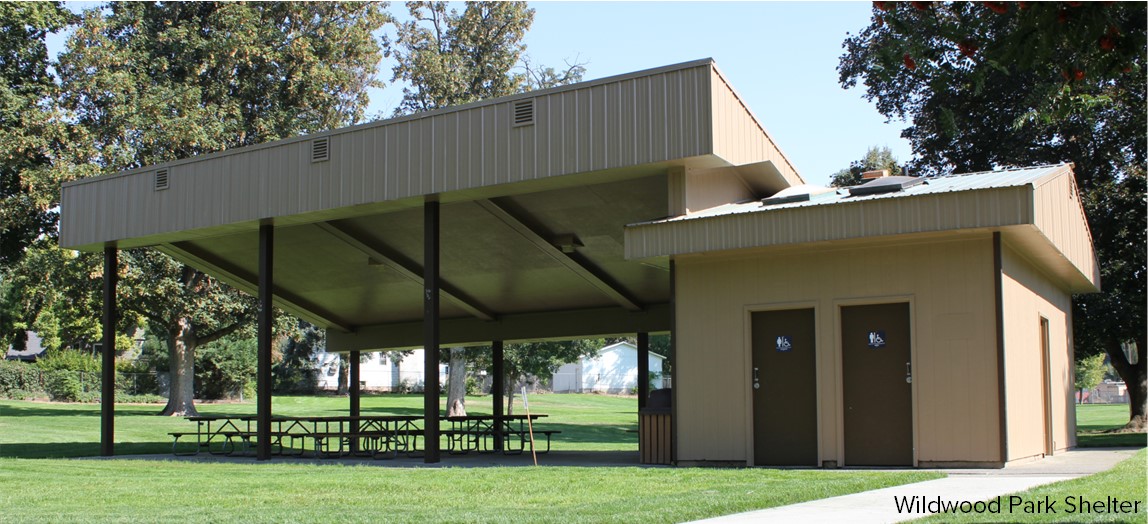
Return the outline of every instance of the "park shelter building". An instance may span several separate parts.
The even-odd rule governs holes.
[[[926,179],[883,177],[852,189],[810,188],[711,60],[706,59],[184,159],[63,185],[61,246],[106,253],[105,308],[113,317],[116,250],[148,245],[261,298],[259,432],[270,431],[270,304],[328,330],[328,351],[357,352],[425,346],[433,356],[440,344],[492,344],[498,366],[503,341],[637,334],[639,352],[648,352],[648,332],[673,332],[673,458],[678,464],[992,466],[1048,454],[1074,446],[1070,294],[1097,291],[1100,277],[1069,164]],[[426,461],[437,461],[438,394],[427,384]],[[104,403],[105,453],[112,454],[111,402]],[[352,386],[351,413],[357,412],[357,393]],[[437,370],[437,358],[425,358],[428,370]],[[260,459],[270,453],[258,438]]]

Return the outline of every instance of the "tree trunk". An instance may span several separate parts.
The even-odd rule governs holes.
[[[199,415],[194,405],[194,377],[195,350],[198,344],[191,322],[190,318],[181,318],[178,322],[178,328],[173,332],[169,332],[168,340],[170,377],[170,389],[168,403],[160,415],[171,416],[194,416]]]
[[[1146,336],[1142,335],[1132,342],[1135,346],[1135,354],[1137,354],[1137,364],[1129,362],[1123,348],[1117,342],[1113,341],[1103,346],[1108,351],[1108,359],[1128,389],[1128,423],[1124,425],[1124,430],[1145,431],[1146,423],[1145,411],[1148,400],[1148,362]]]
[[[349,376],[350,366],[348,362],[349,356],[338,354],[337,356],[339,367],[336,395],[349,395]]]
[[[466,366],[465,349],[460,347],[449,348],[448,399],[447,397],[448,416],[465,416],[466,374]]]
[[[1137,431],[1144,431],[1146,427],[1146,401],[1148,401],[1148,365],[1146,352],[1148,345],[1145,339],[1147,335],[1142,335],[1132,342],[1136,345],[1137,364],[1133,364],[1129,362],[1126,354],[1118,343],[1107,344],[1106,347],[1110,362],[1124,381],[1128,390],[1130,415],[1129,421],[1122,429]]]
[[[513,415],[514,395],[518,387],[519,381],[508,376],[506,381],[505,392],[506,404],[505,415]]]

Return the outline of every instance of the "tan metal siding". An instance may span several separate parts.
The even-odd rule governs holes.
[[[331,160],[310,162],[311,136],[169,163],[171,190],[152,191],[153,168],[65,185],[61,235],[62,246],[95,249],[105,241],[134,239],[134,245],[147,244],[150,236],[201,229],[271,218],[322,212],[358,205],[606,169],[678,160],[712,153],[709,87],[713,70],[708,60],[629,75],[330,132],[322,135],[330,138]],[[534,125],[511,127],[512,103],[532,97],[537,105]]]
[[[631,226],[626,228],[626,259],[635,259],[671,255],[894,235],[1016,225],[1032,223],[1031,187],[1018,187],[944,194],[936,194],[820,206],[800,207]]]
[[[806,250],[775,254],[759,251],[733,256],[710,255],[677,257],[677,357],[676,372],[679,460],[743,461],[751,458],[749,389],[747,309],[781,307],[786,303],[817,304],[817,364],[821,461],[839,461],[839,341],[835,309],[842,300],[885,301],[892,295],[912,300],[915,344],[914,357],[918,461],[999,461],[994,302],[991,237],[983,233],[958,241],[890,245],[845,250]]]
[[[1065,170],[1035,187],[1034,196],[1036,212],[1035,224],[1049,240],[1077,269],[1087,279],[1095,285],[1100,285],[1099,267],[1093,249],[1091,236],[1072,172]]]
[[[1050,356],[1049,363],[1054,449],[1060,450],[1075,446],[1075,408],[1073,398],[1073,351],[1071,341],[1071,297],[1009,245],[1005,244],[1002,254],[1002,292],[1003,297],[1007,412],[1009,459],[1015,460],[1042,455],[1045,451],[1042,396],[1040,318],[1048,318]]]
[[[685,192],[685,212],[702,210],[734,202],[741,202],[755,197],[753,191],[738,177],[730,172],[728,168],[706,169],[687,169],[685,171],[684,189],[679,189]]]
[[[798,172],[781,151],[773,139],[720,73],[715,67],[711,83],[713,112],[714,154],[734,165],[744,165],[768,160],[773,162],[789,182],[793,185],[804,183]]]

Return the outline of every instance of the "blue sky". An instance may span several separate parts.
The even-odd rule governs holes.
[[[587,80],[698,59],[710,56],[808,182],[826,185],[831,174],[863,156],[870,146],[888,146],[902,163],[911,157],[909,142],[899,137],[904,122],[888,123],[863,96],[863,89],[844,90],[838,85],[836,68],[847,32],[858,32],[869,24],[872,2],[531,2],[536,11],[534,24],[525,42],[534,63],[556,66],[571,58],[587,62]],[[374,98],[393,107],[402,94],[399,87]]]
[[[557,67],[567,60],[585,62],[587,80],[709,57],[714,58],[720,69],[808,182],[827,185],[830,175],[862,156],[870,146],[888,146],[901,162],[910,158],[909,142],[899,137],[905,122],[887,123],[858,88],[846,91],[838,85],[836,68],[847,32],[858,32],[868,24],[872,6],[871,2],[531,2],[537,14],[526,40],[532,62]],[[390,114],[401,97],[401,87],[391,86],[372,92],[368,114]],[[389,81],[392,63],[385,59],[380,65],[380,78]],[[61,36],[49,41],[53,53],[63,47]],[[406,12],[401,3],[392,1],[391,9],[396,15]],[[68,3],[73,10],[94,6],[90,2]]]

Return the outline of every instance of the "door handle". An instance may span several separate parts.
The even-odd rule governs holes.
[[[753,389],[760,389],[759,374],[759,368],[754,366],[753,371]]]
[[[911,362],[906,362],[906,375],[905,379],[906,383],[912,383],[912,377]]]

